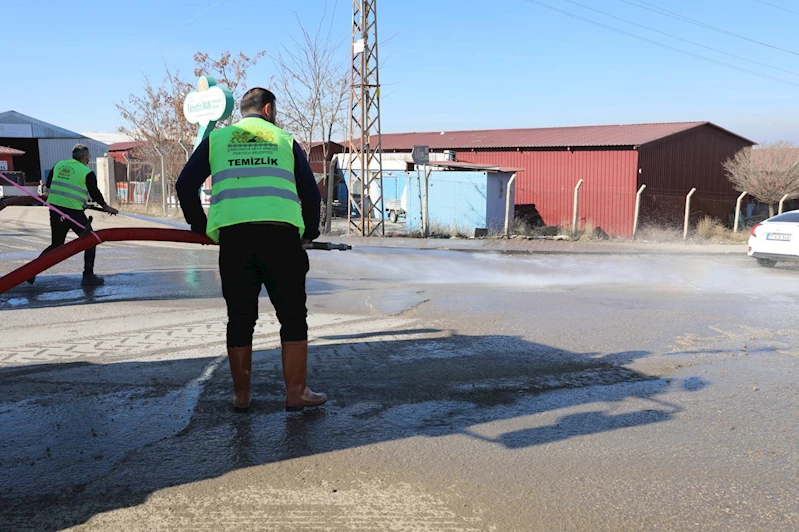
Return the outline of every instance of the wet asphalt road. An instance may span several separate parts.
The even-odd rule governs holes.
[[[79,256],[0,298],[0,529],[11,530],[563,530],[799,530],[799,326],[799,269],[761,270],[743,256],[564,255],[524,256],[362,249],[349,253],[313,252],[309,296],[311,339],[309,383],[332,397],[325,407],[292,415],[283,412],[278,328],[267,299],[262,299],[253,374],[254,405],[250,415],[235,415],[229,407],[230,385],[224,352],[225,313],[215,268],[216,250],[189,246],[114,244],[98,249],[98,271],[108,284],[88,291],[79,287]],[[45,219],[37,209],[8,213],[0,213],[0,270],[9,271],[47,246]],[[129,226],[136,221],[116,219],[105,223]]]

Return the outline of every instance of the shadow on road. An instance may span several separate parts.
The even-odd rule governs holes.
[[[656,398],[669,384],[620,365],[616,360],[631,361],[649,354],[643,351],[610,354],[574,353],[508,336],[463,336],[428,329],[386,332],[385,340],[366,335],[355,342],[325,343],[311,348],[309,383],[316,389],[327,392],[332,400],[322,408],[289,415],[282,410],[283,390],[279,351],[257,352],[253,370],[254,409],[248,414],[233,414],[229,405],[231,383],[225,359],[192,359],[166,362],[97,364],[77,363],[0,369],[0,424],[2,431],[0,474],[0,521],[17,529],[56,530],[83,523],[100,513],[142,504],[150,494],[165,488],[217,477],[238,469],[415,436],[435,438],[462,433],[508,449],[518,449],[587,435],[668,421],[681,409]],[[479,424],[548,412],[579,406],[580,413],[565,413],[556,421],[491,437],[480,436]],[[644,410],[633,401],[609,413],[607,402],[619,404],[635,397],[646,402]],[[706,383],[694,376],[683,389],[700,390]],[[196,380],[206,370],[208,381]],[[353,338],[344,334],[333,342]]]

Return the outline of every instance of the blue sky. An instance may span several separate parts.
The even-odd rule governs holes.
[[[665,49],[544,8],[530,0],[378,0],[382,93],[383,131],[388,132],[708,120],[759,142],[780,139],[799,142],[799,8],[793,0],[768,0],[797,14],[754,0],[579,0],[573,1],[647,27],[770,66],[755,64],[622,22],[565,0],[539,0],[552,7],[718,61],[786,80],[793,85],[763,78]],[[275,52],[298,32],[295,15],[312,27],[326,10],[336,36],[341,36],[343,61],[348,61],[351,0],[297,0],[290,2],[230,0],[176,0],[122,2],[93,0],[6,2],[2,37],[3,81],[0,85],[0,111],[12,109],[76,131],[115,131],[120,123],[114,104],[140,89],[143,75],[160,80],[166,64],[192,77],[192,54],[199,49],[215,55],[224,50]],[[641,1],[772,46],[766,46],[679,21],[632,5]],[[252,86],[269,78],[273,65],[266,59],[249,73]]]

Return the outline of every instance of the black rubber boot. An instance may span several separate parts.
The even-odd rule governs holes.
[[[90,274],[84,274],[81,283],[82,286],[100,286],[104,284],[104,279],[92,273]]]

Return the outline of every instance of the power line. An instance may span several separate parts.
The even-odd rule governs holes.
[[[794,82],[734,65],[726,62],[720,61],[685,50],[614,27],[546,4],[537,0],[525,0],[526,2],[537,5],[596,26],[602,27],[611,31],[653,44],[660,47],[667,49],[702,60],[767,79],[781,83],[799,87],[799,83]]]
[[[621,2],[665,16],[686,22],[708,29],[754,43],[790,54],[799,56],[799,52],[797,52],[783,48],[760,41],[720,28],[692,19],[641,0],[636,3],[629,0],[620,0]]]
[[[787,8],[761,0],[755,0],[763,4],[791,13],[799,15],[799,12],[791,10]]]
[[[666,32],[631,21],[619,17],[585,5],[572,0],[563,0],[583,8],[623,22],[684,42],[719,53],[741,60],[787,73],[799,76],[799,73],[750,59],[689,40],[677,36]]]

